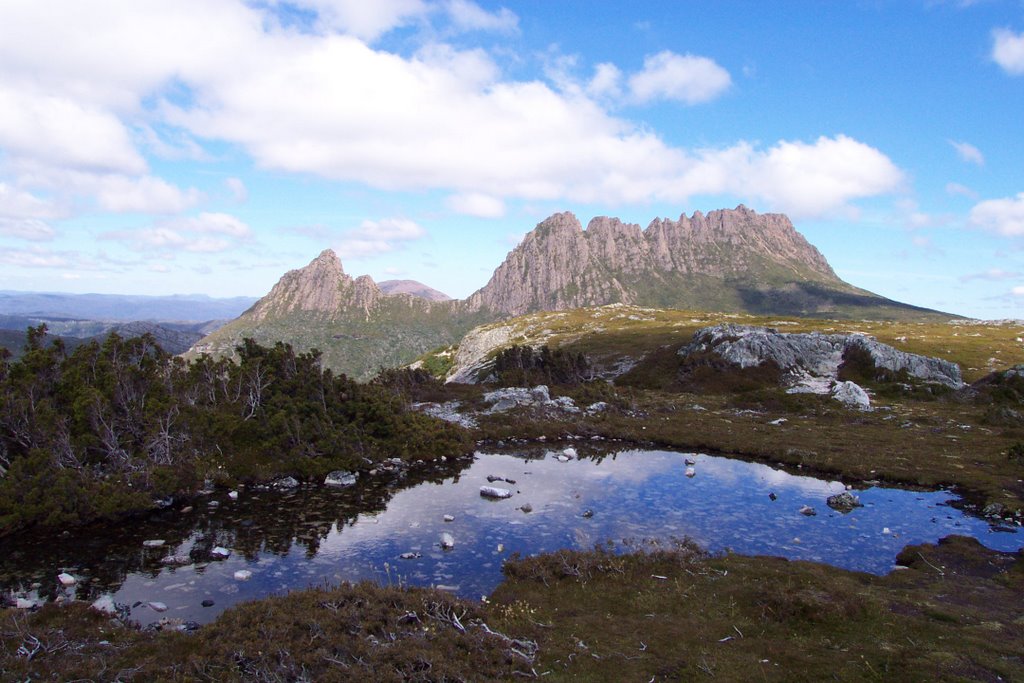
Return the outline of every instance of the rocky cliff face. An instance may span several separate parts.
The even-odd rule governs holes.
[[[705,308],[696,298],[713,283],[734,282],[753,287],[781,287],[790,283],[809,282],[839,291],[857,291],[839,279],[821,254],[796,231],[787,217],[777,214],[759,214],[741,205],[735,209],[683,215],[678,220],[656,219],[645,229],[607,217],[594,218],[585,230],[572,213],[557,213],[538,225],[496,270],[490,282],[466,302],[472,309],[488,309],[506,315],[518,315],[538,310],[550,310],[617,303]]]
[[[388,280],[377,283],[380,290],[386,294],[407,294],[432,301],[448,301],[453,298],[420,282],[412,280]]]

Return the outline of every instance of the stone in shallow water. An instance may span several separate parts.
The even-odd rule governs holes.
[[[862,505],[858,497],[846,491],[841,493],[827,497],[827,504],[829,507],[845,514]]]
[[[449,522],[453,522],[455,518],[453,516],[449,514],[445,514],[443,517],[443,521],[447,523]]]
[[[231,556],[231,550],[223,547],[216,547],[211,551],[211,555],[216,559],[225,559]]]
[[[498,499],[506,499],[512,497],[512,490],[489,486],[481,486],[480,491],[480,495],[487,498]]]
[[[77,579],[73,576],[67,573],[60,573],[57,578],[59,582],[62,586],[67,587],[73,586],[77,583]]]
[[[338,470],[328,474],[323,483],[328,486],[339,487],[347,487],[355,485],[359,474],[351,472]]]
[[[239,570],[233,573],[234,579],[241,581],[245,581],[249,580],[252,576],[252,572],[248,570]]]
[[[453,548],[455,543],[454,538],[452,535],[446,532],[441,534],[440,540],[440,544],[441,548],[445,550],[449,550]]]
[[[689,478],[693,478],[696,474],[696,470],[692,467],[688,467],[685,472],[685,476]]]
[[[167,611],[168,607],[165,603],[159,602],[149,602],[148,605],[153,611],[160,613]]]
[[[806,516],[816,516],[817,513],[813,507],[805,505],[800,508],[799,512]]]

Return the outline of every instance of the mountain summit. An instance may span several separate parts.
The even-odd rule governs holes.
[[[379,367],[406,363],[432,348],[456,342],[475,325],[527,313],[620,303],[662,308],[834,318],[917,319],[949,316],[885,299],[840,280],[820,252],[804,239],[784,214],[759,214],[741,205],[736,208],[652,221],[646,229],[608,217],[593,218],[585,230],[573,213],[556,213],[536,226],[506,258],[485,286],[464,300],[442,300],[436,291],[413,281],[387,282],[387,292],[368,276],[347,276],[335,252],[327,249],[305,267],[287,272],[268,294],[237,319],[200,341],[190,353],[229,354],[246,336],[264,344],[286,340],[299,350],[321,349],[327,366],[364,378]]]
[[[683,215],[677,221],[656,218],[644,231],[637,224],[625,224],[616,218],[598,217],[591,220],[586,230],[572,213],[557,213],[539,224],[509,255],[486,286],[468,298],[471,308],[489,309],[509,316],[537,311],[620,303],[665,307],[731,311],[758,309],[757,301],[770,295],[769,312],[804,314],[827,312],[835,305],[826,295],[815,300],[801,284],[811,285],[821,293],[866,294],[839,279],[820,252],[800,235],[786,216],[779,214],[759,214],[741,205],[735,209]]]

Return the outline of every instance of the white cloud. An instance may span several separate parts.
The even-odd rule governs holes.
[[[1008,73],[1012,75],[1024,75],[1024,33],[1016,33],[1008,29],[1003,28],[993,30],[993,46],[991,56],[994,61]]]
[[[954,148],[961,159],[967,162],[975,164],[979,166],[984,166],[985,160],[981,151],[975,146],[969,143],[960,141],[949,140],[949,144]]]
[[[691,55],[681,55],[669,51],[665,51],[645,58],[643,70],[629,77],[629,85],[633,98],[642,103],[658,100],[674,100],[693,105],[709,101],[721,95],[731,84],[731,77],[727,71],[709,58]]]
[[[17,90],[0,81],[0,147],[16,159],[27,158],[49,166],[97,171],[139,173],[145,170],[146,162],[133,146],[130,133],[121,121],[111,112],[61,95],[36,93],[27,88]]]
[[[492,31],[510,33],[518,31],[518,17],[512,12],[506,8],[501,8],[495,12],[488,12],[475,3],[469,0],[448,0],[445,4],[445,10],[451,20],[456,27],[465,31]]]
[[[586,92],[591,96],[600,98],[604,97],[613,98],[617,98],[621,96],[621,87],[623,75],[620,69],[615,65],[611,63],[600,63],[595,67],[594,74],[592,78],[586,87]]]
[[[243,203],[248,200],[248,191],[244,183],[241,179],[234,177],[229,177],[223,182],[232,195],[236,202]]]
[[[956,196],[957,195],[967,197],[972,199],[976,199],[980,196],[978,193],[970,188],[959,183],[950,182],[945,185],[945,190],[947,194]]]
[[[389,218],[378,221],[365,220],[359,228],[346,232],[337,248],[340,258],[368,256],[395,251],[408,243],[422,238],[428,233],[414,221],[398,218]]]
[[[1009,237],[1024,237],[1024,191],[1013,198],[1003,198],[983,201],[973,207],[970,213],[970,220],[973,225]]]
[[[146,228],[131,230],[110,231],[101,235],[101,239],[118,241],[137,251],[147,252],[156,251],[166,253],[172,252],[211,253],[224,252],[252,238],[252,232],[248,225],[228,214],[205,212],[193,217],[181,217],[167,220]]]
[[[1022,273],[1015,271],[1007,271],[998,268],[994,268],[983,272],[964,275],[959,279],[963,282],[968,282],[977,280],[994,281],[1002,281],[1012,279],[1016,279],[1022,277]]]
[[[683,201],[695,195],[727,193],[806,216],[842,210],[850,201],[895,190],[903,175],[881,151],[842,135],[813,142],[781,141],[768,148],[744,142],[715,149],[691,150],[668,144],[649,129],[614,115],[594,98],[611,92],[621,79],[610,65],[596,69],[591,85],[557,90],[545,82],[506,79],[486,52],[430,43],[411,57],[376,49],[351,36],[279,28],[264,5],[233,0],[128,1],[90,2],[6,2],[0,16],[0,82],[12,98],[68,114],[26,136],[34,124],[19,119],[7,124],[15,151],[44,179],[57,177],[54,168],[137,179],[139,199],[103,199],[107,206],[164,206],[167,211],[192,205],[198,195],[143,180],[149,173],[128,131],[179,131],[182,139],[235,145],[261,168],[312,175],[388,190],[440,190],[453,196],[620,204],[659,200]],[[692,103],[718,96],[730,83],[729,73],[708,58],[664,52],[647,58],[644,69],[623,84],[642,100],[670,98]],[[474,17],[471,4],[393,0],[382,2],[305,0],[294,5],[333,14],[333,26],[368,37],[452,8]],[[80,182],[81,191],[100,193],[101,184]],[[79,130],[95,130],[94,143],[84,139]],[[52,128],[56,139],[47,143],[43,129]],[[11,150],[0,132],[0,149]],[[41,140],[35,152],[29,139]]]
[[[374,0],[370,2],[363,0],[298,0],[287,4],[316,12],[319,26],[324,30],[339,31],[369,41],[373,41],[388,32],[426,16],[430,9],[428,4],[422,0]],[[286,4],[275,0],[274,4]]]
[[[46,222],[37,219],[27,218],[9,218],[0,216],[0,235],[31,241],[49,241],[55,239],[56,233]]]
[[[505,215],[506,208],[504,202],[500,199],[489,195],[477,193],[468,193],[450,196],[447,201],[449,208],[458,213],[481,218],[499,218]]]
[[[93,187],[93,192],[99,206],[108,211],[119,213],[128,213],[132,212],[168,214],[181,212],[195,205],[201,200],[202,194],[194,188],[183,190],[161,179],[151,176],[133,178],[117,175],[107,175],[90,178],[85,182]]]
[[[9,218],[29,218],[34,219],[58,217],[61,213],[48,201],[41,199],[29,192],[21,190],[6,183],[0,182],[0,217]]]
[[[1024,297],[1024,286],[1014,286],[1011,291],[1011,295],[1018,297]]]
[[[71,266],[82,266],[81,262],[74,253],[64,252],[58,252],[43,248],[35,248],[31,249],[6,249],[0,250],[0,264],[13,267],[34,268],[63,268]]]

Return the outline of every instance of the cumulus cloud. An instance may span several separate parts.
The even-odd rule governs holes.
[[[133,230],[110,231],[101,235],[101,239],[114,240],[122,243],[137,251],[211,253],[224,252],[252,238],[251,228],[235,217],[224,213],[211,213],[205,212],[193,217],[180,217],[166,220],[149,227]]]
[[[506,205],[501,199],[488,195],[477,193],[467,193],[448,197],[447,204],[451,210],[461,214],[482,218],[499,218],[505,215]]]
[[[366,220],[358,228],[346,232],[337,247],[340,258],[362,257],[391,252],[403,247],[408,243],[422,238],[428,233],[414,221],[400,218],[389,218],[378,221]]]
[[[989,200],[982,201],[973,207],[970,213],[970,222],[977,227],[1008,237],[1024,237],[1024,191],[1015,197]]]
[[[960,141],[949,140],[949,144],[954,148],[961,159],[967,162],[975,164],[979,166],[984,166],[985,160],[981,151],[975,146],[969,143]]]
[[[1024,33],[1016,33],[1008,29],[1002,28],[993,31],[993,45],[991,55],[992,59],[1010,75],[1024,75]]]
[[[86,179],[86,183],[93,186],[92,191],[99,206],[108,211],[119,213],[154,213],[165,214],[178,213],[192,207],[200,201],[202,194],[194,188],[183,190],[159,178],[148,176],[133,178],[117,175],[104,175]]]
[[[541,80],[508,80],[486,52],[427,42],[420,51],[408,56],[374,48],[367,40],[426,15],[447,17],[464,28],[504,30],[513,26],[509,13],[483,11],[469,2],[299,0],[290,4],[316,12],[324,23],[315,31],[288,30],[270,20],[276,3],[135,0],[97,4],[55,1],[6,4],[0,24],[0,84],[10,100],[35,107],[42,115],[36,123],[8,113],[0,124],[0,149],[48,168],[135,179],[134,193],[102,194],[98,181],[92,187],[100,205],[125,210],[179,211],[192,206],[200,195],[152,179],[130,133],[136,122],[182,133],[182,139],[234,144],[262,168],[354,182],[385,190],[439,190],[454,197],[455,205],[486,213],[507,200],[598,202],[610,205],[660,200],[684,201],[695,195],[729,193],[803,216],[831,213],[858,199],[896,190],[903,175],[882,152],[843,135],[811,141],[784,140],[767,147],[742,141],[718,148],[694,150],[668,144],[651,130],[614,115],[600,100],[619,88],[638,101],[672,100],[692,104],[715,98],[730,86],[729,73],[709,58],[664,52],[646,58],[643,69],[626,79],[611,65],[598,66],[587,87],[559,89]]]
[[[709,101],[721,95],[732,84],[729,72],[707,57],[688,55],[680,55],[667,50],[645,58],[643,70],[629,77],[629,85],[632,96],[639,102],[649,102],[655,100],[673,100],[692,105]]]

